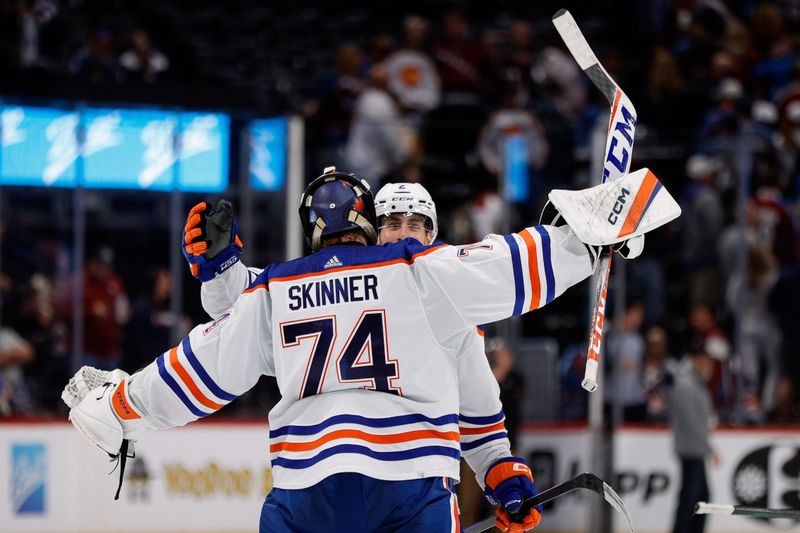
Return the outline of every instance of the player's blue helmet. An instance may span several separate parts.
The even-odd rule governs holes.
[[[318,251],[322,245],[323,238],[355,229],[363,230],[369,244],[377,244],[377,223],[373,198],[368,183],[351,174],[337,172],[335,167],[327,167],[323,174],[310,183],[301,197],[299,212],[305,237],[313,252]]]

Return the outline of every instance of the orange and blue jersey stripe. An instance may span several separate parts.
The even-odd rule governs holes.
[[[270,430],[270,447],[272,465],[292,469],[308,468],[336,454],[357,454],[383,461],[400,461],[435,455],[445,456],[456,460],[460,460],[459,434],[454,426],[459,422],[456,414],[432,418],[419,414],[410,414],[383,418],[374,418],[357,415],[336,415],[314,425],[289,425]],[[370,446],[381,446],[412,445],[409,449],[376,449]],[[293,454],[317,451],[316,455],[308,457],[299,457]],[[387,430],[397,428],[396,432],[370,432],[369,428]],[[323,446],[343,440],[349,441],[326,448]],[[350,426],[330,431],[325,430],[341,425]],[[294,437],[293,440],[277,440],[285,437]],[[429,443],[436,440],[441,441],[439,445]],[[354,428],[354,425],[362,426],[368,429]]]
[[[508,437],[504,424],[505,416],[502,410],[494,415],[482,416],[475,416],[459,415],[460,424],[459,429],[461,437],[461,448],[462,452],[466,452],[471,451],[485,444],[496,440],[505,439]]]
[[[204,417],[218,410],[237,397],[222,389],[210,376],[194,354],[188,336],[183,339],[180,346],[175,347],[159,356],[156,361],[160,377],[181,401],[191,413],[198,417]],[[206,390],[208,394],[202,390],[197,381],[188,371],[182,360],[186,361]],[[211,399],[209,395],[216,397]]]
[[[516,316],[538,308],[552,301],[555,296],[555,280],[552,266],[551,239],[545,227],[537,226],[534,233],[526,229],[517,234],[505,235],[504,238],[509,247],[515,290],[515,300],[512,314]],[[525,245],[521,247],[518,239]],[[544,277],[540,276],[540,267]],[[542,302],[542,293],[545,297]]]

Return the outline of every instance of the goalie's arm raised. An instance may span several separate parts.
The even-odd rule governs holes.
[[[597,251],[592,247],[613,245],[644,234],[676,218],[681,213],[678,205],[654,175],[646,168],[601,185],[580,191],[554,191],[549,195],[551,200],[567,222],[565,226],[533,226],[511,235],[491,235],[472,245],[429,248],[416,256],[413,266],[415,275],[429,320],[438,339],[442,341],[472,326],[497,321],[542,307],[569,288],[592,274]]]

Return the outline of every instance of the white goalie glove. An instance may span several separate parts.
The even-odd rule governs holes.
[[[617,180],[579,191],[554,190],[549,193],[549,201],[542,212],[542,223],[557,224],[564,221],[580,240],[585,243],[595,257],[600,255],[600,247],[611,246],[625,258],[632,259],[641,255],[644,245],[644,234],[663,225],[679,216],[681,212],[680,207],[651,171],[645,168],[622,176]]]
[[[112,458],[119,456],[124,440],[132,440],[145,429],[141,416],[132,405],[126,394],[126,384],[130,376],[125,372],[118,369],[110,372],[84,366],[72,377],[62,392],[62,399],[70,408],[69,419],[81,435],[92,444],[100,448]]]

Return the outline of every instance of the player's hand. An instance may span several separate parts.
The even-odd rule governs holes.
[[[189,264],[192,275],[204,282],[212,279],[218,274],[223,272],[238,261],[243,247],[242,242],[238,236],[238,227],[231,202],[221,199],[213,210],[207,202],[201,202],[193,207],[188,215],[183,234],[183,254]]]
[[[496,510],[497,518],[496,527],[502,531],[513,533],[520,533],[536,528],[541,518],[541,506],[532,507],[524,502],[535,496],[537,492],[530,469],[522,459],[514,457],[509,457],[497,461],[487,472],[485,479],[485,495],[491,503],[498,506]]]

